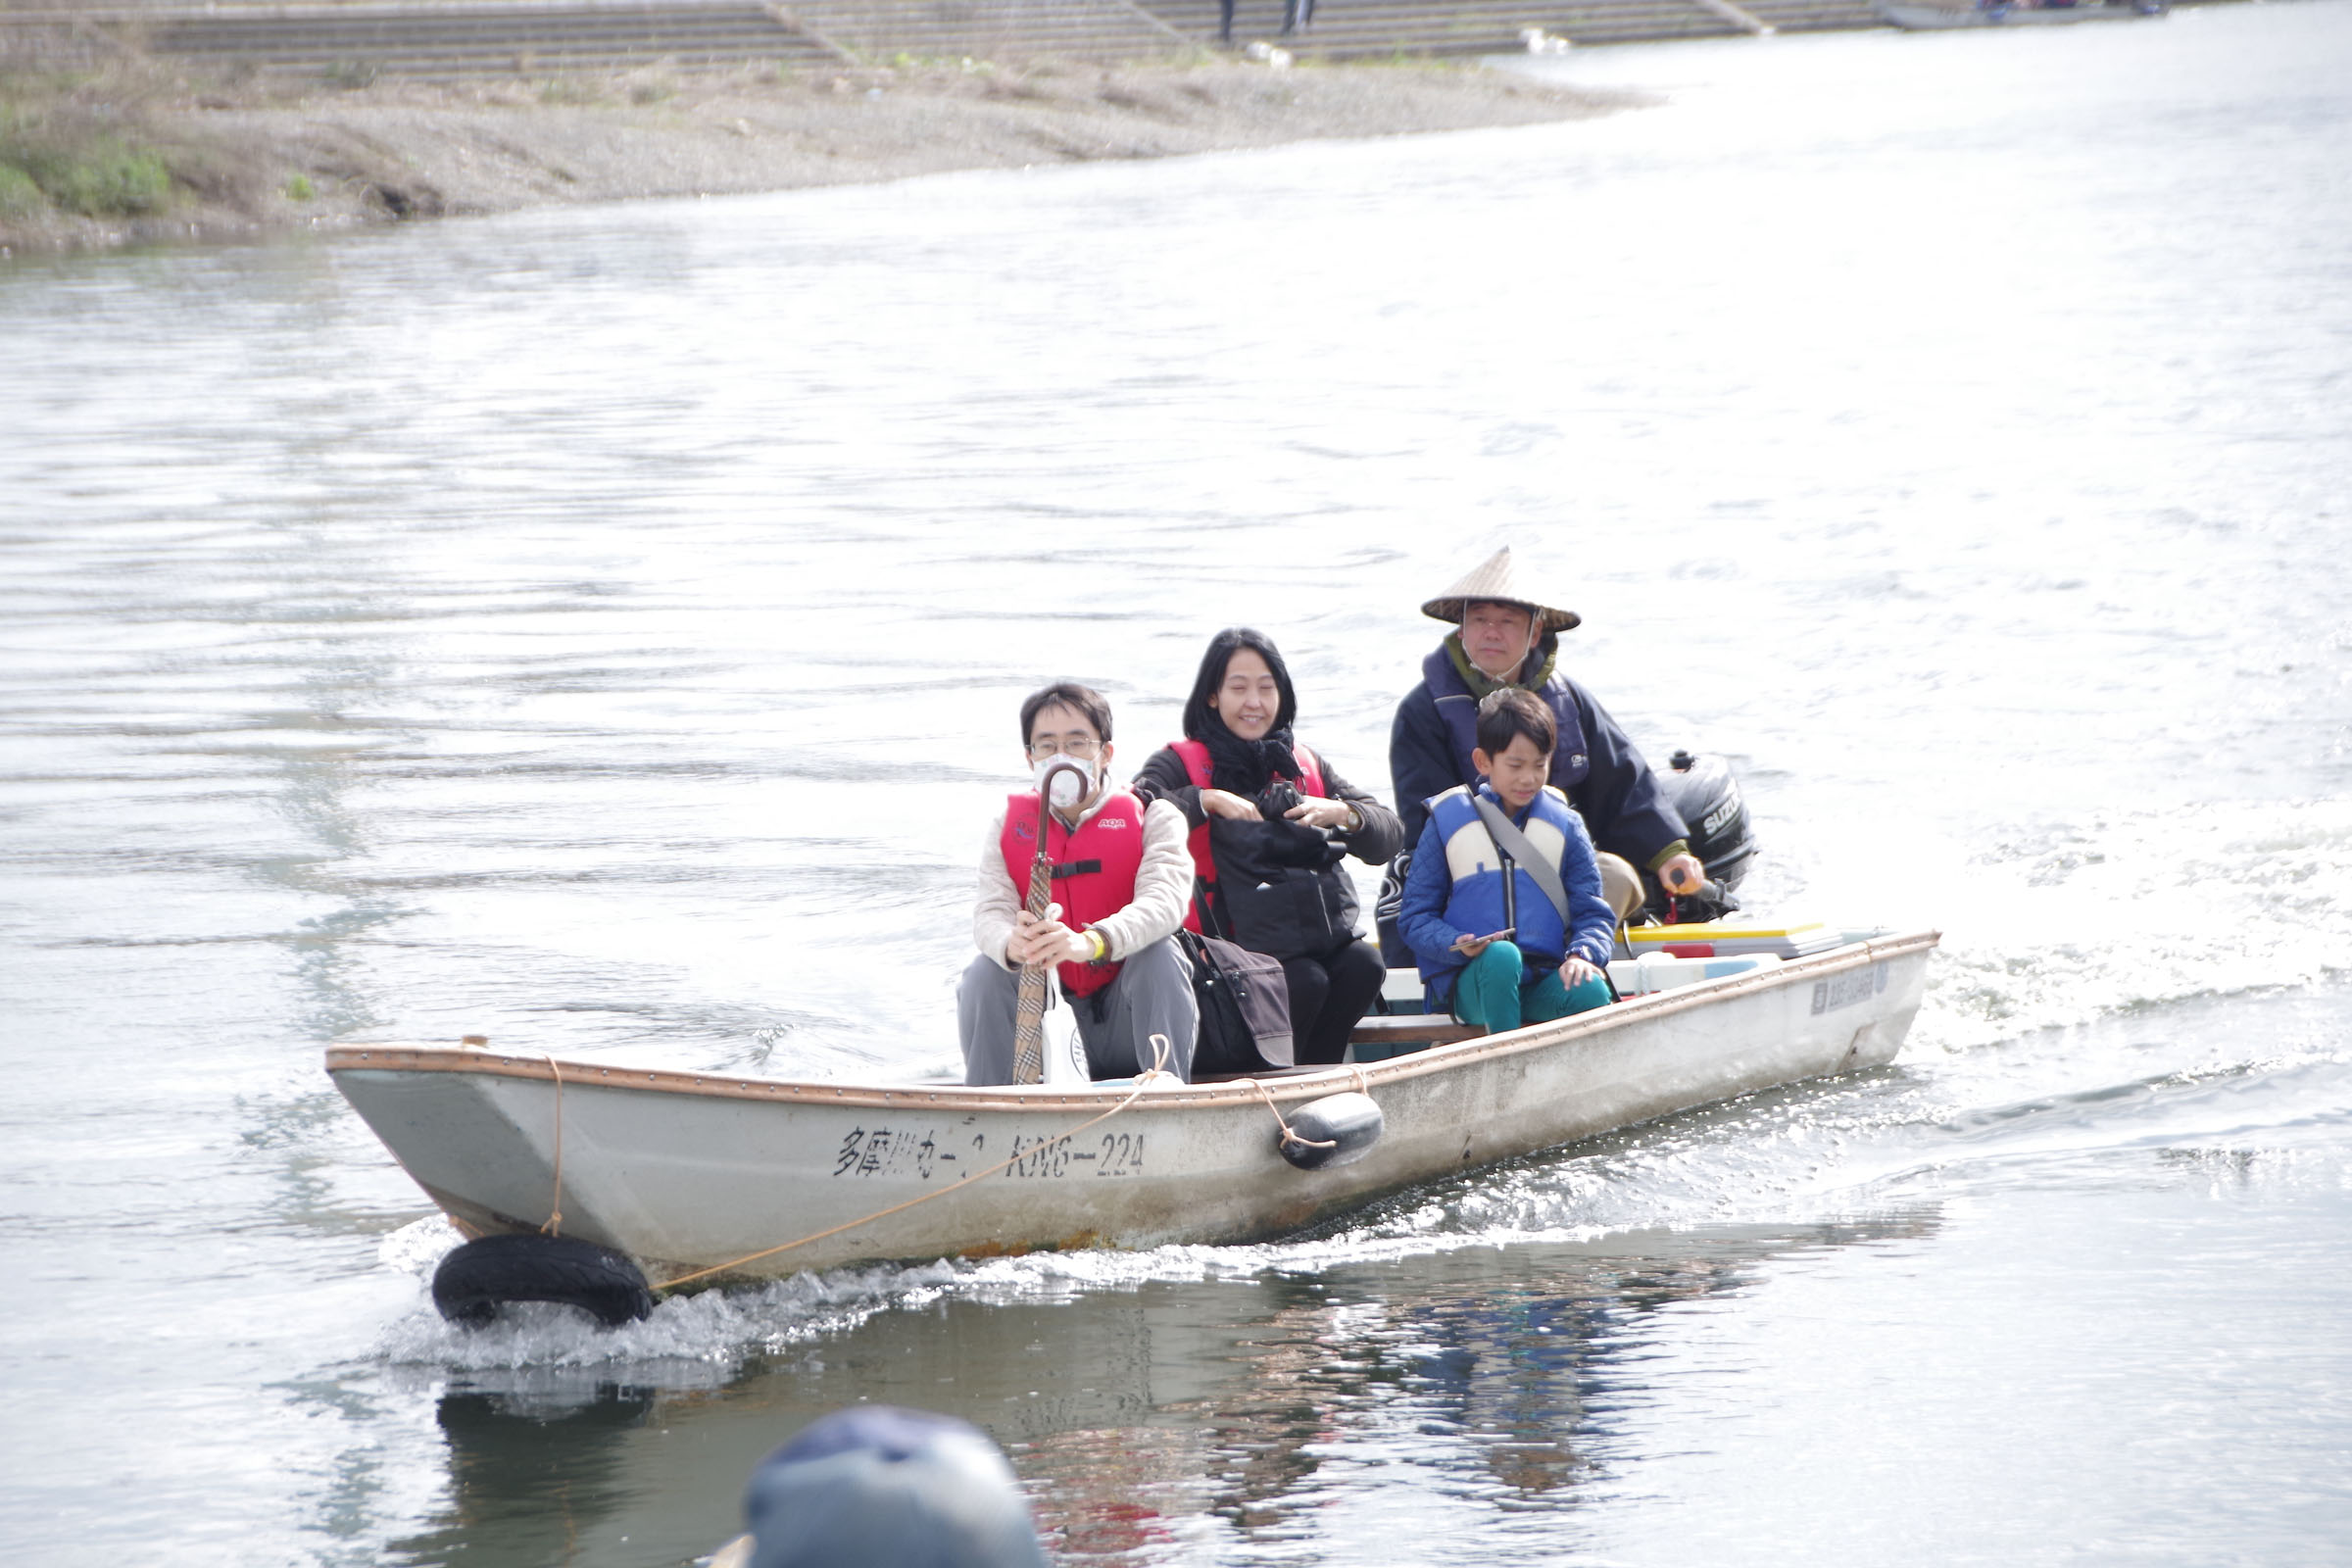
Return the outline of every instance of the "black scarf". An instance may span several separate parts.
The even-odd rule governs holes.
[[[1274,729],[1257,741],[1247,741],[1235,735],[1212,710],[1204,715],[1200,738],[1210,752],[1210,786],[1254,801],[1277,774],[1297,780],[1299,774],[1292,732],[1288,727]]]
[[[1216,816],[1209,819],[1212,847],[1221,867],[1298,865],[1321,868],[1335,863],[1346,852],[1327,831],[1285,819],[1276,811],[1260,821],[1237,821]],[[1247,741],[1233,734],[1213,710],[1204,715],[1200,738],[1211,753],[1210,784],[1257,804],[1263,811],[1270,804],[1260,798],[1277,775],[1297,782],[1300,774],[1291,729],[1278,727],[1257,741]]]

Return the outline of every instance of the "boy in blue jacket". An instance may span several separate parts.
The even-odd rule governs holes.
[[[1475,792],[1459,786],[1428,801],[1429,818],[1412,858],[1397,926],[1416,957],[1432,1012],[1448,1004],[1455,1018],[1493,1034],[1589,1009],[1611,1000],[1602,971],[1610,955],[1615,918],[1601,896],[1600,874],[1589,833],[1563,794],[1546,784],[1557,726],[1548,706],[1523,688],[1495,690],[1479,705],[1473,760],[1485,780]]]

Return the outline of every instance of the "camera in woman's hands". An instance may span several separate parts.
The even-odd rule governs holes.
[[[1255,799],[1263,819],[1269,821],[1279,820],[1302,803],[1303,798],[1292,780],[1277,776],[1271,780],[1267,786]]]

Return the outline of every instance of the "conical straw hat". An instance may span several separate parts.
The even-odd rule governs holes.
[[[1532,585],[1521,587],[1521,574],[1515,570],[1510,549],[1506,546],[1443,593],[1422,606],[1423,614],[1458,625],[1469,603],[1495,602],[1525,607],[1537,614],[1547,631],[1564,631],[1580,624],[1581,616],[1577,612],[1551,606],[1532,591]]]

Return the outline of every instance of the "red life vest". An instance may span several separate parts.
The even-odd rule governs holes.
[[[1077,931],[1132,905],[1144,847],[1144,805],[1130,792],[1113,792],[1074,832],[1051,811],[1045,813],[1053,861],[1053,899],[1062,906],[1061,924]],[[1025,900],[1037,850],[1036,834],[1040,818],[1038,791],[1030,790],[1008,796],[1001,841],[1005,865],[1019,899]],[[1116,961],[1067,962],[1057,967],[1065,993],[1085,997],[1110,984],[1121,967]]]
[[[1186,738],[1172,743],[1169,747],[1185,764],[1191,783],[1198,789],[1211,788],[1211,759],[1206,743]],[[1200,879],[1213,889],[1218,877],[1211,851],[1209,825],[1206,820],[1190,834],[1189,846]],[[1298,769],[1298,785],[1302,795],[1321,798],[1327,795],[1317,757],[1302,745],[1294,744],[1293,755]],[[1200,899],[1194,899],[1188,908],[1184,927],[1200,933]]]

